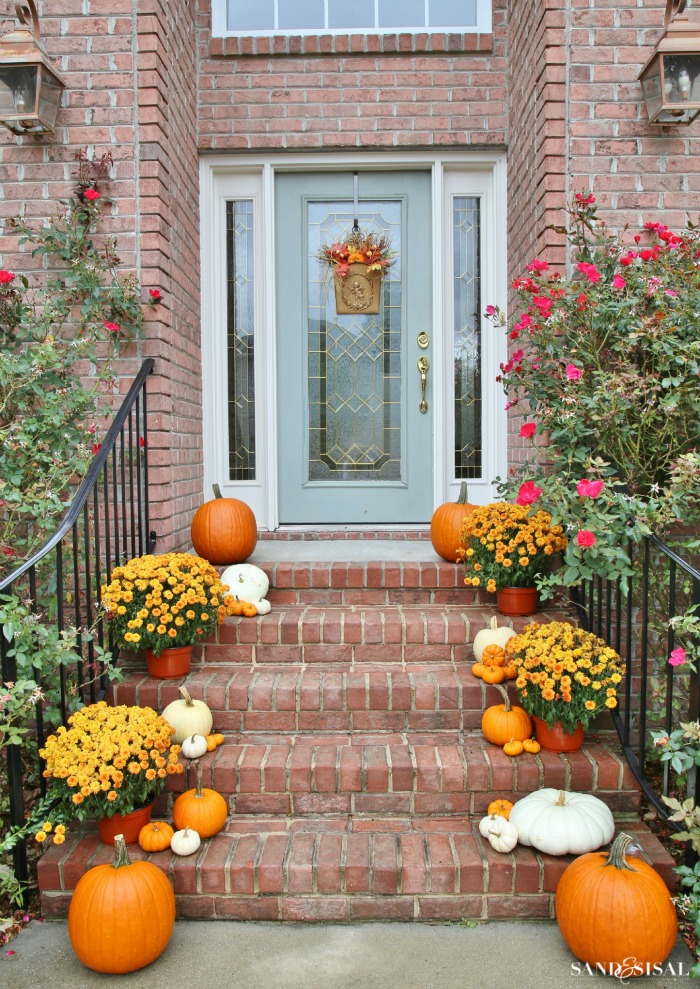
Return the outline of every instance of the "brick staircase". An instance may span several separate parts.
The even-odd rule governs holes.
[[[672,858],[639,818],[640,792],[622,756],[612,728],[589,732],[583,750],[565,756],[544,751],[512,759],[484,740],[479,728],[484,708],[502,698],[470,674],[473,636],[490,621],[492,598],[464,588],[459,568],[437,560],[428,542],[417,538],[408,548],[393,542],[363,542],[362,549],[336,540],[333,555],[347,562],[318,559],[318,544],[305,539],[286,547],[290,562],[279,562],[282,543],[262,540],[253,560],[270,574],[272,613],[256,619],[231,619],[199,651],[186,682],[191,693],[206,700],[226,743],[202,759],[206,783],[226,795],[231,811],[225,831],[203,843],[197,855],[179,859],[169,851],[149,857],[173,879],[180,917],[309,921],[552,918],[556,883],[568,861],[519,846],[509,855],[497,855],[478,833],[478,822],[495,796],[514,800],[541,786],[592,792],[608,803],[622,827],[631,831],[672,888]],[[65,916],[72,888],[87,867],[110,860],[112,853],[93,833],[71,833],[63,846],[49,848],[38,864],[44,916]],[[178,682],[153,680],[140,668],[132,668],[114,689],[114,703],[149,705],[159,710],[177,696]],[[176,792],[194,784],[192,771],[171,780],[153,815],[167,818]],[[560,619],[561,613],[548,612],[540,620]],[[130,846],[132,857],[146,857],[137,846]],[[516,630],[529,619],[512,619]],[[367,556],[368,562],[352,562],[352,556]]]

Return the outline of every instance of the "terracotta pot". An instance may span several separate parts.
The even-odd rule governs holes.
[[[153,802],[126,814],[116,813],[110,817],[101,818],[97,820],[97,826],[99,838],[103,843],[113,845],[115,836],[122,833],[126,844],[132,844],[137,842],[140,831],[150,820]]]
[[[192,645],[164,649],[158,657],[149,649],[144,650],[147,664],[148,672],[151,677],[163,679],[170,679],[181,678],[188,675],[190,668]]]
[[[537,612],[539,605],[539,591],[533,587],[507,587],[497,592],[497,609],[503,614],[509,616],[527,616]]]
[[[367,265],[360,263],[351,263],[347,275],[341,277],[335,276],[336,311],[337,315],[346,314],[378,314],[380,305],[382,275],[381,271],[367,271]]]
[[[549,728],[546,722],[532,714],[531,718],[535,727],[537,739],[543,749],[556,752],[576,751],[582,747],[584,740],[584,727],[580,722],[573,733],[564,731],[559,722],[555,722],[552,728]]]

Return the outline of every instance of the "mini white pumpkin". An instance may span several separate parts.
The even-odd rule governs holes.
[[[168,705],[162,712],[162,717],[175,728],[175,732],[171,739],[173,743],[181,744],[185,738],[194,734],[206,737],[211,731],[213,723],[213,717],[206,703],[197,699],[193,699],[185,687],[181,686],[178,690],[182,696]]]
[[[506,821],[507,819],[494,813],[495,814],[488,815],[481,819],[478,827],[480,833],[484,838],[488,838],[489,829],[502,821]]]
[[[182,754],[189,759],[196,759],[203,755],[207,752],[207,740],[205,736],[194,734],[184,739],[181,745]]]
[[[270,602],[266,599],[261,599],[261,600],[254,602],[257,610],[258,615],[265,615],[271,612],[271,606]]]
[[[516,802],[510,814],[509,821],[517,827],[520,842],[552,855],[574,854],[579,855],[598,849],[612,840],[615,828],[612,813],[604,802],[591,794],[570,792],[551,788],[544,788],[533,792]]]
[[[173,852],[180,856],[186,856],[192,854],[197,851],[201,844],[201,838],[197,831],[186,828],[177,831],[172,835],[170,846]]]
[[[473,644],[473,651],[477,662],[481,662],[483,651],[486,646],[490,644],[495,644],[503,648],[508,640],[516,635],[515,631],[511,628],[507,626],[498,626],[498,621],[497,616],[493,616],[490,622],[490,626],[476,633]]]
[[[518,842],[518,829],[511,821],[503,818],[499,818],[489,828],[486,836],[492,848],[496,851],[503,854],[510,852]]]
[[[228,585],[230,594],[242,601],[248,601],[256,604],[265,598],[269,588],[269,579],[263,570],[251,564],[242,563],[230,566],[224,570],[221,576],[222,583]]]

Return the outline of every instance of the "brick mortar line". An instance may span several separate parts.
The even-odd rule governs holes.
[[[317,894],[318,892],[318,864],[320,853],[321,836],[319,832],[315,837],[312,855],[311,863],[312,893]]]
[[[203,844],[200,848],[199,852],[195,861],[195,875],[197,894],[203,894],[202,883],[202,871],[204,863],[206,859],[207,852],[210,846]]]
[[[473,832],[476,847],[482,866],[482,894],[487,894],[489,885],[488,881],[489,871],[488,860],[484,850],[483,841],[477,826]]]
[[[224,865],[224,875],[225,879],[224,884],[226,893],[231,895],[231,867],[240,839],[240,835],[234,833],[232,837],[231,847],[229,849]]]
[[[433,748],[434,756],[437,768],[438,778],[438,792],[443,793],[443,767],[437,744]]]
[[[294,832],[289,832],[289,838],[282,864],[282,893],[289,896],[289,864],[292,854],[295,836]]]
[[[453,860],[454,878],[453,894],[460,894],[461,878],[461,868],[454,838],[454,833],[452,832],[447,833]]]
[[[260,794],[266,793],[265,777],[267,761],[272,751],[272,744],[266,746],[265,752],[261,761],[259,769],[260,775]]]
[[[423,833],[422,840],[424,857],[425,871],[425,885],[424,889],[426,893],[432,893],[432,864],[430,856],[428,837],[428,833]]]

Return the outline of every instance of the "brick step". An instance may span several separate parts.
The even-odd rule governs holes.
[[[589,739],[582,750],[564,755],[545,751],[513,758],[505,755],[500,747],[488,744],[480,733],[467,734],[456,744],[453,732],[431,735],[410,735],[407,740],[393,734],[349,736],[237,736],[201,758],[205,785],[220,791],[228,800],[234,825],[239,814],[288,815],[368,814],[375,818],[400,815],[483,815],[494,795],[514,800],[543,786],[592,793],[604,800],[614,813],[639,813],[641,793],[628,766],[616,752],[613,734],[602,733]],[[169,798],[194,785],[194,767],[189,763],[184,774],[168,779]]]
[[[497,854],[478,833],[477,821],[432,818],[362,820],[342,815],[314,822],[296,818],[249,818],[236,816],[229,830],[203,842],[198,853],[182,859],[168,851],[147,855],[136,845],[128,846],[132,860],[149,859],[169,876],[175,888],[178,918],[318,921],[499,919],[506,918],[553,918],[555,888],[571,857],[551,857],[519,844],[509,855]],[[96,834],[68,834],[65,845],[49,847],[38,863],[43,917],[66,917],[72,889],[88,867],[113,861],[113,847],[100,844]],[[673,860],[657,839],[641,822],[619,822],[619,828],[632,834],[674,892]]]
[[[213,637],[196,649],[202,664],[330,663],[351,665],[357,663],[378,662],[390,664],[433,661],[444,662],[464,661],[472,657],[471,643],[479,630],[488,626],[494,609],[477,605],[327,605],[277,606],[267,615],[254,618],[228,618],[216,631]],[[551,610],[532,617],[539,621],[560,620],[565,617],[562,612]],[[514,618],[500,621],[520,631],[532,618]]]

